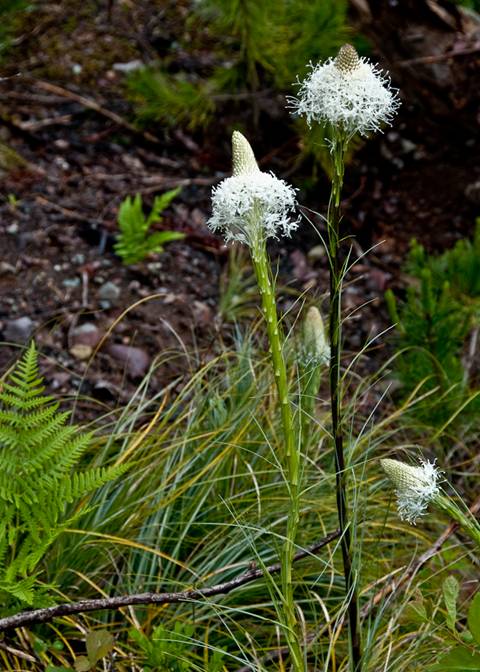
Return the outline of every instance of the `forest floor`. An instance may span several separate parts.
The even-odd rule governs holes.
[[[153,388],[180,385],[193,367],[211,358],[233,326],[219,315],[220,277],[225,274],[229,250],[207,230],[211,186],[230,171],[229,135],[237,120],[252,129],[249,110],[232,108],[213,127],[194,134],[181,129],[150,128],[147,134],[132,127],[132,106],[125,100],[123,64],[152,58],[161,51],[146,1],[136,3],[129,18],[114,4],[111,16],[94,2],[68,2],[40,8],[3,59],[0,86],[0,141],[14,151],[0,153],[0,337],[0,367],[3,371],[18,355],[18,347],[33,335],[45,356],[43,370],[49,388],[64,396],[80,394],[79,415],[90,416],[91,405],[125,403],[156,356],[165,360],[152,376]],[[439,125],[427,121],[425,111],[405,103],[393,127],[360,147],[349,166],[345,190],[343,227],[360,259],[350,271],[344,297],[347,349],[357,351],[367,339],[390,327],[383,296],[389,286],[401,292],[408,280],[400,271],[413,236],[433,251],[450,247],[457,238],[471,234],[480,209],[469,188],[480,180],[480,147],[472,133],[444,120]],[[186,239],[169,245],[163,253],[127,268],[113,252],[118,208],[125,196],[141,193],[148,209],[155,195],[175,186],[183,187],[158,228],[184,232]],[[262,110],[258,128],[260,164],[299,186],[299,202],[322,214],[329,196],[327,179],[320,176],[316,190],[301,189],[313,170],[308,160],[293,170],[298,144],[287,113],[276,110],[275,122]],[[324,299],[328,284],[326,261],[316,231],[305,221],[292,239],[272,246],[273,259],[278,256],[284,307],[304,292]],[[173,10],[162,23],[162,44],[172,41],[176,23],[182,19],[182,3],[178,3],[176,19]],[[373,371],[384,359],[382,339],[370,353],[365,366]],[[320,217],[314,218],[320,230],[324,229]]]

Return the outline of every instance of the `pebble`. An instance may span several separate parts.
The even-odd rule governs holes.
[[[67,278],[62,281],[62,286],[63,286],[67,288],[75,288],[79,286],[80,284],[80,279],[77,277],[73,278]]]
[[[4,338],[8,341],[21,344],[26,343],[30,338],[33,332],[34,327],[34,323],[29,317],[25,316],[7,322],[4,331]]]
[[[124,365],[128,374],[133,378],[140,378],[146,373],[150,365],[151,360],[148,354],[142,349],[137,347],[119,344],[110,344],[107,350],[110,355]]]
[[[93,352],[93,348],[89,345],[84,344],[80,343],[77,343],[70,348],[70,352],[76,359],[81,360],[85,360],[89,358]]]
[[[102,301],[107,301],[112,303],[116,303],[120,297],[121,293],[121,290],[115,283],[108,281],[101,286],[98,292],[99,299]]]
[[[195,300],[192,306],[192,311],[194,319],[196,324],[201,327],[205,327],[212,323],[214,317],[212,309],[206,303],[201,301]]]
[[[102,334],[96,325],[90,322],[87,322],[74,328],[71,333],[71,337],[72,345],[86,345],[93,348],[98,344],[102,337]]]

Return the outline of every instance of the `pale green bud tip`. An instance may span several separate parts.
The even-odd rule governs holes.
[[[238,131],[234,131],[232,135],[232,170],[233,176],[238,176],[251,174],[260,172],[254,153],[247,139]]]
[[[423,469],[420,467],[415,467],[393,459],[381,459],[381,465],[383,469],[396,488],[400,489],[408,487],[416,487],[423,481]]]
[[[347,74],[352,72],[360,67],[361,63],[360,59],[356,50],[351,44],[344,44],[340,49],[334,61],[335,66],[343,73]]]
[[[303,358],[307,364],[319,365],[328,363],[330,356],[330,348],[326,338],[324,324],[320,311],[316,307],[312,306],[308,311],[303,326]]]

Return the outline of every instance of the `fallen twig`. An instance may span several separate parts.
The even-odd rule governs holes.
[[[148,132],[140,130],[123,118],[114,112],[104,107],[92,99],[75,93],[69,90],[54,84],[41,80],[33,80],[34,86],[42,90],[76,102],[88,108],[109,119],[118,125],[137,135],[141,135],[147,140],[156,144],[160,143],[159,139]]]
[[[39,195],[35,197],[35,202],[39,204],[47,207],[62,214],[67,218],[96,225],[102,224],[101,220],[91,217],[82,214],[76,211],[71,210],[49,200],[42,196]]]
[[[261,578],[266,574],[278,573],[281,569],[281,563],[274,563],[263,570],[253,567],[231,580],[226,582],[202,589],[190,589],[183,591],[171,593],[161,593],[149,592],[137,594],[131,594],[108,598],[91,599],[23,612],[0,619],[0,632],[11,629],[50,621],[57,617],[94,611],[115,609],[132,605],[181,603],[200,600],[222,594],[226,594],[241,586]],[[340,536],[340,530],[335,530],[316,543],[297,553],[294,557],[295,562],[314,554],[322,548]]]
[[[476,42],[472,47],[461,49],[452,50],[442,54],[420,57],[410,59],[401,61],[397,64],[400,67],[406,67],[414,65],[439,63],[450,59],[462,56],[474,54],[480,51],[480,43]]]

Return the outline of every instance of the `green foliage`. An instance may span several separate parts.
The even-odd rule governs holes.
[[[202,23],[210,41],[207,48],[214,53],[216,64],[209,73],[168,73],[168,59],[156,66],[132,73],[128,82],[129,93],[137,105],[137,118],[142,122],[160,122],[169,126],[182,125],[192,129],[203,127],[212,121],[218,105],[225,100],[235,100],[237,93],[256,92],[262,87],[274,87],[278,90],[291,92],[291,86],[297,77],[305,74],[308,62],[331,57],[347,37],[346,18],[347,0],[298,0],[293,3],[288,0],[263,0],[201,0],[193,4],[191,20],[197,34]],[[253,110],[256,104],[252,96]]]
[[[446,619],[446,623],[449,628],[454,631],[456,622],[457,612],[456,605],[459,592],[459,585],[457,580],[454,576],[450,576],[445,579],[442,586],[445,605],[447,612]]]
[[[218,651],[211,653],[207,662],[195,652],[194,626],[188,623],[177,622],[171,632],[162,626],[156,626],[150,638],[137,630],[131,631],[131,636],[143,652],[145,659],[145,671],[161,670],[165,672],[190,672],[194,670],[205,672],[220,672],[223,668],[223,657],[222,652]]]
[[[458,595],[458,584],[453,577],[448,577],[444,583],[444,596],[447,608],[446,624],[453,632],[453,641],[455,645],[447,654],[442,654],[436,663],[427,667],[427,672],[464,672],[471,671],[480,672],[480,591],[476,594],[469,606],[467,618],[468,630],[463,633],[463,639],[469,642],[469,646],[458,644],[457,631],[461,632],[463,626],[456,623],[456,602]]]
[[[480,647],[480,592],[477,592],[471,603],[468,614],[468,618],[467,621],[470,632],[477,645]]]
[[[119,210],[118,221],[120,230],[114,250],[126,265],[142,261],[148,254],[162,252],[166,243],[184,238],[184,234],[172,231],[155,232],[148,235],[149,230],[154,223],[162,221],[162,213],[179,193],[181,189],[177,188],[166,192],[160,196],[156,196],[150,214],[146,218],[143,211],[141,194],[137,194],[133,199],[129,195],[122,203]]]
[[[455,3],[468,9],[475,10],[473,11],[480,12],[480,0],[453,0]]]
[[[19,22],[22,18],[24,13],[31,10],[33,5],[27,0],[0,0],[0,55],[10,47],[12,37],[15,33]]]
[[[105,630],[94,630],[87,633],[86,638],[86,642],[87,656],[81,656],[77,657],[74,667],[76,672],[88,672],[95,669],[97,663],[112,651],[114,644],[114,639],[111,633]]]
[[[131,74],[128,80],[128,88],[131,98],[136,104],[136,114],[138,121],[142,124],[152,121],[162,123],[170,127],[180,125],[190,129],[206,126],[211,122],[215,109],[215,104],[210,92],[210,83],[201,81],[195,82],[188,81],[184,75],[170,75],[160,67],[146,67]]]
[[[474,314],[479,313],[480,303],[480,218],[477,218],[473,240],[465,239],[457,241],[453,248],[438,256],[428,255],[423,246],[412,240],[410,255],[406,267],[406,271],[417,277],[426,268],[431,272],[433,286],[437,287],[446,282],[448,283],[450,291],[454,297],[461,301],[467,301]]]
[[[478,403],[469,403],[469,399],[474,399],[476,390],[471,389],[462,359],[466,339],[472,327],[478,323],[480,315],[480,221],[476,229],[474,241],[460,240],[453,248],[438,256],[428,255],[422,246],[413,240],[405,269],[412,276],[412,284],[408,287],[405,300],[398,304],[392,292],[388,290],[385,296],[392,320],[396,323],[397,330],[396,343],[397,347],[396,372],[407,396],[422,382],[421,393],[436,391],[435,397],[430,396],[415,406],[416,415],[429,424],[434,425],[445,422],[464,405],[474,415],[478,407]]]
[[[40,565],[47,550],[63,530],[77,516],[66,514],[69,505],[123,472],[125,468],[101,468],[79,471],[77,467],[91,440],[91,434],[80,433],[75,425],[67,424],[69,412],[60,412],[53,398],[45,395],[38,369],[36,349],[33,342],[7,381],[2,384],[0,394],[0,595],[4,609],[19,602],[31,605],[43,602],[46,597],[46,587],[41,585],[39,577],[41,573]]]

